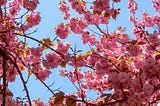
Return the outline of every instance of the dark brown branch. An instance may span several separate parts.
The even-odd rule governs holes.
[[[100,32],[105,35],[107,35],[99,26],[95,24],[95,25]]]
[[[157,99],[151,102],[148,102],[150,103],[146,106],[151,106],[155,103],[160,100],[160,99]]]
[[[76,45],[75,47],[74,54],[74,58],[75,68],[75,72],[77,81],[80,91],[82,100],[84,101],[84,97],[83,92],[80,81],[78,74],[78,70],[76,58],[76,51],[77,53],[76,49]]]
[[[6,67],[6,57],[4,53],[3,57],[3,61],[2,65],[3,69],[3,76],[2,74],[3,80],[3,102],[2,106],[5,106],[6,102],[6,85],[7,87],[6,80],[6,70],[7,72]]]
[[[28,89],[22,74],[18,67],[16,63],[16,59],[14,62],[10,57],[8,57],[11,62],[15,67],[16,68],[18,73],[19,73],[20,77],[21,80],[24,88],[24,90],[26,93],[27,99],[28,97],[29,106],[32,106],[32,103],[30,98]]]
[[[46,83],[39,78],[37,77],[39,76],[36,76],[39,81],[50,91],[54,96],[55,94]]]

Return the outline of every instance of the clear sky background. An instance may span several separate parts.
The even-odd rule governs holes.
[[[62,17],[62,13],[58,10],[58,5],[60,1],[61,0],[39,0],[40,4],[38,5],[37,12],[38,10],[41,14],[41,23],[35,28],[38,28],[38,32],[30,36],[37,38],[37,39],[41,39],[45,37],[50,37],[53,39],[55,36],[54,30],[53,30],[55,26],[57,26],[60,22],[64,21]],[[134,26],[128,20],[128,16],[130,15],[127,9],[127,0],[120,0],[123,1],[115,6],[116,7],[120,7],[121,9],[121,14],[118,16],[116,21],[114,20],[113,19],[109,25],[109,32],[113,32],[118,26],[126,27],[127,28],[127,32],[130,36],[134,37],[133,36],[131,32],[131,28]],[[62,92],[71,93],[76,90],[75,89],[71,82],[67,79],[65,78],[59,77],[58,72],[60,70],[59,66],[57,69],[53,69],[52,71],[52,75],[45,81],[48,85],[50,85],[54,82],[55,82],[53,86],[51,87],[53,90],[58,88],[61,87]],[[46,101],[48,100],[48,98],[52,96],[48,90],[40,83],[41,82],[37,80],[36,81],[34,76],[32,76],[29,80],[28,84],[27,85],[30,93],[31,99],[36,99],[41,98]],[[13,83],[9,84],[9,87],[14,94],[14,97],[20,96],[18,97],[24,97],[25,93],[23,91],[23,87],[21,82],[19,79],[19,77],[17,77],[17,80]],[[136,15],[136,16],[140,16],[140,13],[145,10],[146,11],[152,15],[154,14],[153,8],[151,6],[151,1],[149,0],[135,0],[138,1],[138,5],[140,9]],[[79,39],[78,41],[79,36],[78,35],[70,34],[67,40],[63,40],[66,41],[71,42],[73,48],[76,43],[78,49],[84,50],[88,48],[85,48],[81,43]],[[30,46],[36,47],[38,44],[28,40],[30,42]],[[93,0],[86,0],[89,2],[93,2]],[[94,94],[95,93],[91,93],[90,96],[93,96]],[[74,11],[70,14],[74,14],[75,15]],[[25,74],[27,73],[23,73],[25,78]],[[89,27],[92,28],[94,27]],[[73,69],[68,69],[71,70]]]

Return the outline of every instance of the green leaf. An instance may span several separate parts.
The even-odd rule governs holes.
[[[58,93],[54,95],[55,99],[54,101],[54,105],[58,105],[63,103],[64,98],[64,94],[65,93],[61,92],[59,93]]]

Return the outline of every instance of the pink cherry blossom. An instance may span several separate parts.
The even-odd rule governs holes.
[[[65,44],[59,41],[58,42],[58,46],[57,44],[56,50],[58,53],[65,54],[67,53],[70,46],[70,43],[66,42],[68,43],[65,43]]]
[[[67,20],[69,18],[70,14],[69,12],[70,8],[66,6],[66,4],[62,2],[59,4],[59,8],[61,12],[62,11],[64,14],[64,19]]]
[[[30,51],[31,49],[31,53],[33,56],[40,57],[42,56],[42,49],[40,48],[31,48]]]
[[[0,6],[5,5],[7,2],[7,0],[1,0],[0,2]]]
[[[86,9],[84,5],[82,4],[84,3],[79,3],[75,5],[75,8],[76,12],[79,12],[77,13],[82,14],[86,12]],[[73,3],[72,2],[72,4],[73,4]]]
[[[45,67],[50,69],[51,68],[56,68],[59,64],[60,66],[62,59],[61,61],[61,57],[57,54],[53,52],[54,53],[49,53],[46,55],[46,59],[44,61],[43,59],[43,64]]]
[[[129,0],[128,4],[128,8],[130,12],[131,13],[135,14],[137,10],[138,9],[137,4],[134,0]]]
[[[28,16],[26,20],[27,22],[27,26],[30,28],[36,25],[38,25],[41,20],[40,13],[38,12],[34,12],[32,13]]]
[[[56,34],[58,36],[62,39],[68,38],[67,37],[69,33],[68,27],[63,25],[65,24],[63,23],[62,23],[55,28]]]
[[[35,10],[37,6],[38,2],[39,4],[38,0],[34,0],[30,1],[31,0],[23,0],[23,7],[28,10],[31,11]]]
[[[82,33],[82,40],[83,44],[85,44],[89,42],[89,33],[90,32],[86,31]]]
[[[75,0],[68,0],[70,2],[72,2],[70,3],[77,1]]]
[[[10,65],[8,68],[7,72],[6,73],[6,80],[10,82],[14,82],[16,78],[16,75],[18,75],[18,73],[16,69],[15,69],[13,65]],[[2,73],[3,73],[3,72],[2,71]]]
[[[20,5],[18,1],[15,0],[9,3],[9,8],[10,14],[14,16],[18,14],[20,10]]]
[[[156,67],[157,69],[156,64],[156,59],[155,61],[152,57],[148,57],[145,61],[144,65],[143,63],[143,68],[142,68],[144,71],[145,76],[150,78],[151,77],[152,77],[158,73]]]
[[[71,17],[70,24],[71,31],[72,31],[77,34],[79,34],[83,32],[83,28],[84,30],[87,26],[86,20],[85,20],[81,18],[80,19],[73,17],[72,19]]]
[[[81,67],[85,65],[86,64],[86,60],[85,57],[82,56],[82,55],[78,55],[71,58],[72,65],[76,66],[77,67]]]
[[[90,56],[89,61],[88,59],[88,64],[91,66],[95,66],[96,62],[100,59],[100,57],[98,53],[98,52],[95,51],[91,53]]]
[[[37,106],[48,106],[40,99],[36,100],[34,100],[34,105]]]
[[[84,78],[84,76],[83,73],[80,72],[80,70],[73,71],[69,72],[69,77],[70,77],[70,79],[74,83],[77,82]],[[77,72],[76,72],[77,71]]]
[[[142,68],[143,63],[144,65],[143,59],[138,59],[136,56],[133,61],[135,67],[138,69]]]
[[[153,16],[153,21],[158,27],[159,29],[160,27],[160,22],[159,24],[160,18],[160,16],[156,15]]]
[[[127,47],[127,51],[133,56],[136,56],[140,54],[141,52],[141,48],[139,46],[135,45],[130,45]]]
[[[155,44],[160,42],[160,34],[158,32],[154,32],[154,33],[149,35],[148,37],[148,41],[152,43],[156,43]]]
[[[142,18],[143,24],[147,27],[153,27],[154,23],[153,18],[150,16],[148,16],[150,15],[145,12],[142,13]]]
[[[92,15],[90,11],[87,11],[84,15],[85,19],[86,19],[88,24],[93,24],[93,19]]]
[[[107,72],[109,72],[112,68],[112,64],[110,64],[108,60],[104,58],[105,59],[100,59],[100,60],[96,62],[95,66],[97,75],[101,76],[107,74]]]
[[[6,105],[4,106],[12,106],[10,105],[15,106],[16,106],[15,100],[14,102],[12,99],[12,97],[7,97],[6,100]]]
[[[62,12],[66,12],[69,11],[69,7],[66,6],[66,3],[62,2],[59,4],[59,8]]]
[[[43,81],[47,80],[45,79],[48,78],[51,73],[48,69],[43,69],[38,71],[36,72],[38,73],[36,73],[39,79],[41,79]]]
[[[95,106],[99,105],[104,106],[108,105],[119,106],[119,105],[126,106],[146,106],[151,105],[155,106],[159,104],[160,86],[160,31],[160,17],[158,13],[160,12],[159,4],[160,0],[152,0],[152,5],[155,11],[151,15],[149,10],[144,11],[138,11],[138,4],[140,3],[135,0],[128,0],[128,9],[131,16],[129,16],[129,20],[133,25],[132,34],[128,34],[128,28],[123,28],[123,26],[117,26],[116,30],[112,31],[109,27],[113,19],[116,19],[115,25],[120,22],[118,15],[122,9],[122,15],[125,8],[123,8],[118,4],[122,0],[96,0],[92,1],[82,0],[61,0],[58,6],[59,9],[62,13],[64,22],[61,22],[55,29],[56,38],[52,42],[54,43],[53,47],[44,45],[51,42],[46,41],[46,43],[43,42],[45,38],[41,40],[30,35],[33,33],[30,29],[39,24],[41,20],[40,12],[35,12],[38,4],[38,0],[1,0],[0,3],[1,8],[0,11],[0,78],[1,82],[0,87],[0,105],[11,106],[49,106],[53,105],[60,106],[64,105],[71,106],[69,105],[84,106],[88,105]],[[54,68],[60,69],[59,73],[64,79],[68,78],[75,87],[74,91],[70,94],[63,93],[60,89],[54,90],[45,82],[47,78],[49,78]],[[42,99],[33,100],[30,97],[30,91],[28,88],[28,83],[31,77],[29,76],[36,76],[31,78],[36,78],[51,92],[52,96],[49,100],[44,102]],[[21,76],[17,80],[21,80],[25,94],[24,96],[27,100],[19,98],[14,99],[12,92],[8,89],[8,85],[13,82],[14,82],[17,76]],[[70,33],[81,36],[77,40],[78,45],[82,43],[83,46],[89,46],[79,49],[81,45],[73,48],[72,42],[65,42]],[[95,93],[95,99],[88,99],[90,91]],[[28,39],[29,39],[37,43],[37,45],[29,45]],[[111,94],[107,92],[111,90]],[[57,39],[58,36],[61,39]]]
[[[109,0],[98,0],[93,3],[93,7],[92,8],[96,11],[101,11],[108,10],[110,6],[109,5]]]
[[[128,98],[127,101],[128,105],[133,106],[134,106],[138,103],[135,102],[137,102],[136,98],[132,97]]]
[[[120,72],[118,76],[119,81],[122,85],[123,83],[123,86],[126,86],[124,87],[128,86],[131,81],[131,77],[132,77],[131,73],[121,72]]]
[[[159,6],[160,4],[160,0],[152,0],[152,4],[156,12],[160,12],[160,6]]]
[[[95,35],[90,35],[88,31],[84,31],[82,34],[82,38],[81,39],[83,43],[84,44],[88,43],[88,42],[92,45],[96,44],[96,40]]]
[[[153,93],[154,87],[154,86],[148,83],[147,83],[143,85],[143,89],[145,94],[147,95],[151,95]]]

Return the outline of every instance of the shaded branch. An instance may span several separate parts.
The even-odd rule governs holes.
[[[27,99],[28,97],[29,106],[32,106],[32,103],[30,98],[28,89],[22,74],[20,70],[19,69],[19,68],[16,63],[16,59],[14,62],[8,55],[8,57],[11,62],[15,67],[16,68],[18,73],[19,73],[20,77],[21,80],[24,88],[24,90],[26,93]],[[12,56],[13,56],[13,55],[12,54]]]
[[[6,102],[6,85],[7,87],[6,80],[6,70],[7,72],[6,67],[6,57],[4,53],[3,54],[3,60],[2,64],[3,70],[3,76],[2,74],[3,80],[3,104],[1,105],[5,106]],[[2,50],[2,52],[3,52],[3,51]]]

